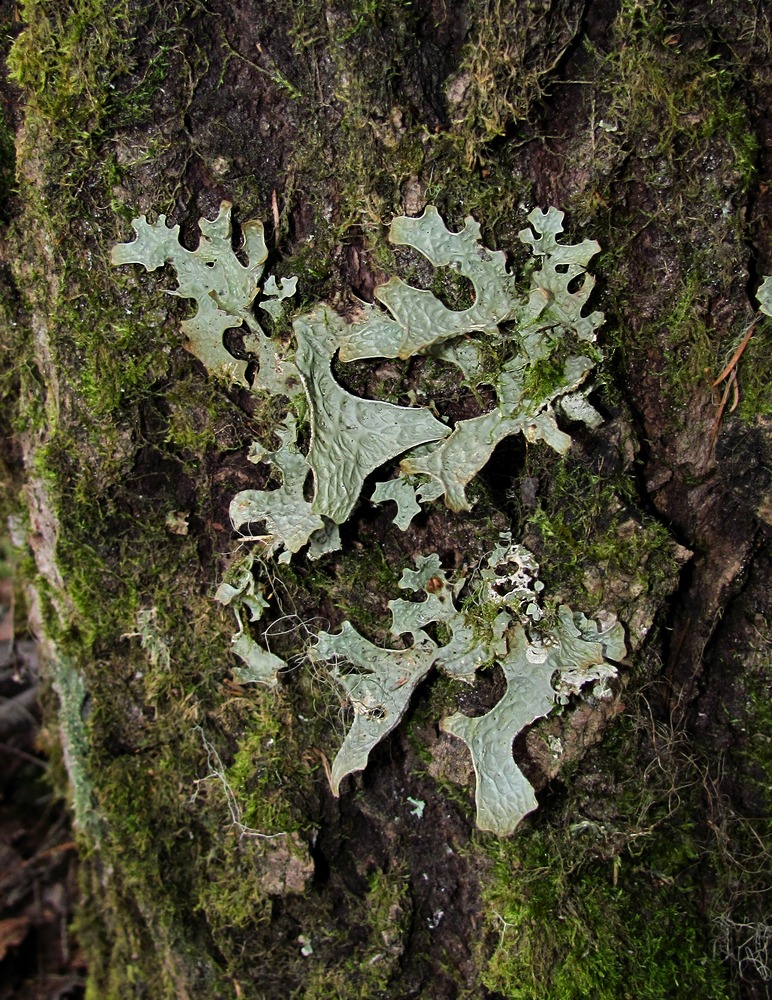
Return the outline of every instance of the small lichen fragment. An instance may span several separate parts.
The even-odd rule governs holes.
[[[195,315],[181,324],[188,338],[186,346],[212,374],[225,375],[234,381],[245,383],[246,361],[237,360],[224,346],[223,335],[226,329],[244,325],[255,332],[260,332],[251,310],[267,258],[262,222],[254,221],[244,223],[242,251],[249,263],[242,265],[232,248],[231,203],[223,202],[215,220],[200,219],[201,240],[195,250],[189,251],[179,243],[179,226],[167,227],[164,214],[151,225],[143,215],[131,223],[138,237],[135,241],[114,246],[111,258],[113,264],[140,263],[150,272],[169,262],[177,271],[178,288],[169,294],[196,300],[198,309]]]
[[[271,687],[276,686],[279,671],[287,665],[284,660],[264,648],[245,631],[233,637],[231,650],[245,663],[245,667],[234,667],[233,672],[236,681],[241,684],[254,683],[261,683]]]
[[[339,526],[328,520],[324,527],[318,530],[311,535],[309,539],[309,546],[307,555],[310,560],[315,561],[325,555],[338,550],[341,548],[341,542]]]
[[[136,618],[142,648],[148,653],[148,658],[153,666],[162,670],[169,670],[171,663],[171,658],[169,642],[167,637],[159,626],[157,619],[157,608],[152,608],[138,610]]]
[[[231,568],[228,575],[228,579],[222,582],[215,593],[215,600],[223,605],[231,608],[236,618],[239,628],[239,633],[243,631],[243,625],[240,612],[241,606],[245,607],[249,613],[249,620],[255,622],[261,619],[265,610],[270,606],[265,598],[262,588],[256,581],[253,570],[254,556],[250,554]]]
[[[765,276],[761,285],[756,294],[760,311],[768,316],[772,316],[772,276]]]
[[[44,638],[42,644],[51,678],[53,688],[59,700],[58,721],[58,735],[70,784],[72,800],[71,805],[75,825],[80,831],[88,832],[95,844],[103,834],[99,823],[92,796],[93,783],[90,758],[91,740],[84,709],[88,698],[86,682],[76,662],[60,655],[51,640]]]
[[[283,484],[275,490],[245,490],[236,495],[230,505],[230,518],[235,529],[239,530],[246,524],[264,522],[268,532],[261,536],[265,554],[271,555],[283,548],[279,561],[288,562],[291,555],[304,546],[315,532],[327,529],[322,517],[313,511],[302,490],[311,469],[296,444],[296,424],[293,415],[287,415],[283,428],[277,431],[282,442],[277,452],[267,453],[260,459],[270,461],[281,473]]]
[[[557,700],[565,704],[571,695],[577,695],[582,687],[589,682],[595,682],[594,693],[596,697],[608,693],[607,682],[617,675],[616,663],[624,659],[626,648],[622,626],[612,617],[608,622],[600,623],[587,619],[584,614],[572,611],[566,605],[559,608],[558,646],[551,652],[551,660],[559,671],[556,684]]]
[[[557,406],[559,410],[567,419],[582,423],[593,429],[599,427],[603,421],[602,417],[582,393],[569,393],[559,398]]]
[[[282,313],[282,302],[295,294],[298,280],[296,276],[289,278],[281,278],[279,284],[272,274],[265,283],[263,290],[266,299],[260,303],[260,308],[267,312],[275,322]]]
[[[539,565],[532,553],[525,546],[512,542],[510,533],[503,533],[499,545],[492,551],[480,573],[485,601],[493,605],[498,605],[523,613],[534,621],[539,621],[544,616],[538,602],[545,585],[538,579]]]
[[[523,626],[519,625],[509,634],[508,653],[498,660],[507,684],[506,693],[491,711],[482,716],[473,718],[457,713],[441,722],[441,729],[465,741],[470,751],[476,776],[477,825],[502,837],[511,834],[523,817],[537,807],[534,790],[513,759],[512,746],[515,736],[538,718],[549,714],[557,699],[564,700],[567,693],[577,693],[583,685],[591,681],[603,682],[617,673],[612,660],[619,661],[625,654],[623,630],[616,620],[600,627],[562,605],[557,628],[547,642],[530,642]],[[553,676],[558,676],[557,689],[553,685]]]
[[[563,230],[564,213],[551,206],[546,213],[536,208],[527,216],[532,228],[538,235],[526,228],[519,233],[520,242],[529,244],[534,254],[542,258],[541,267],[533,273],[529,299],[519,318],[522,342],[530,358],[546,357],[544,331],[552,327],[562,330],[572,330],[581,340],[594,341],[596,329],[603,323],[603,314],[596,311],[585,317],[583,312],[595,283],[594,277],[586,272],[587,263],[601,248],[596,241],[586,240],[576,245],[559,244],[556,238]],[[581,285],[575,287],[581,277]]]
[[[226,580],[221,583],[215,595],[215,600],[232,610],[238,625],[238,631],[232,636],[231,649],[244,663],[246,667],[234,667],[233,674],[238,683],[262,683],[272,687],[276,685],[279,670],[286,666],[285,661],[261,646],[245,629],[241,614],[242,607],[248,611],[250,621],[255,622],[260,620],[270,605],[264,594],[264,586],[256,579],[254,571],[254,554],[250,553],[230,568]]]
[[[395,501],[397,508],[397,514],[392,520],[402,531],[406,531],[415,516],[421,512],[421,507],[416,498],[416,488],[404,476],[384,482],[379,482],[370,498],[372,502],[377,504],[387,501]]]
[[[428,637],[421,638],[408,649],[392,650],[376,646],[360,635],[349,622],[344,622],[340,634],[320,633],[310,655],[315,659],[335,661],[330,674],[345,692],[354,713],[353,722],[333,763],[331,771],[331,789],[337,797],[343,777],[366,768],[371,750],[396,727],[404,714],[416,686],[432,667],[436,646]],[[349,672],[340,669],[344,665],[358,668]]]

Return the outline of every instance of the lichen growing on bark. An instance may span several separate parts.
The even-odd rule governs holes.
[[[444,494],[451,510],[469,509],[464,489],[489,460],[496,446],[506,437],[520,432],[530,441],[542,440],[563,454],[572,439],[558,428],[553,404],[561,403],[568,418],[594,425],[599,417],[580,390],[595,360],[571,353],[573,341],[593,342],[603,318],[601,312],[583,313],[595,280],[585,270],[600,246],[592,240],[569,246],[558,243],[564,214],[553,208],[529,213],[531,228],[520,231],[519,240],[530,246],[537,262],[524,289],[506,267],[505,254],[487,250],[480,241],[480,225],[469,217],[460,233],[449,232],[433,205],[420,218],[395,218],[390,229],[390,242],[418,250],[432,265],[450,267],[473,282],[475,302],[466,310],[451,310],[432,294],[394,277],[375,291],[388,310],[365,306],[365,319],[349,323],[326,305],[317,306],[294,319],[295,344],[285,348],[268,338],[251,314],[266,256],[261,222],[244,223],[244,249],[251,263],[244,268],[231,247],[230,205],[224,202],[215,221],[201,220],[202,241],[195,252],[178,244],[178,228],[168,229],[162,216],[151,226],[143,216],[133,222],[138,239],[113,249],[114,264],[138,262],[153,270],[168,260],[178,270],[179,295],[197,299],[198,314],[182,325],[191,339],[187,346],[212,372],[225,371],[223,333],[229,327],[245,325],[250,332],[246,344],[260,365],[254,385],[280,397],[295,394],[289,373],[298,375],[305,389],[310,417],[310,442],[306,457],[315,481],[307,527],[285,539],[281,527],[270,533],[269,553],[282,546],[290,554],[299,550],[322,525],[313,514],[341,525],[351,515],[368,475],[403,452],[402,474],[418,477],[417,500],[430,501]],[[449,428],[422,406],[404,407],[357,398],[340,386],[329,370],[335,354],[344,362],[364,359],[432,355],[457,366],[471,389],[490,383],[496,392],[495,408]],[[251,490],[249,511],[238,504],[233,519],[237,529],[251,520],[272,520],[278,498],[263,500],[264,511]],[[285,481],[280,505],[300,512],[309,506],[293,486],[291,497]],[[295,287],[295,278],[281,288],[270,278],[265,287],[271,296],[287,297]],[[547,384],[534,375],[545,361],[555,358],[556,371]],[[500,360],[492,371],[484,369],[483,350],[492,348]],[[270,458],[280,471],[287,446]],[[233,372],[243,379],[248,364],[242,361]]]
[[[596,426],[600,419],[582,388],[595,360],[576,351],[578,342],[593,343],[602,313],[583,314],[594,282],[585,270],[599,244],[561,245],[562,212],[533,210],[518,238],[533,251],[535,262],[524,288],[507,268],[505,254],[482,246],[479,224],[469,216],[460,232],[450,232],[432,205],[418,218],[399,217],[391,223],[390,242],[416,250],[435,267],[449,267],[472,283],[475,301],[466,309],[452,310],[431,293],[395,277],[375,290],[380,306],[364,306],[364,318],[348,321],[323,303],[294,317],[294,345],[271,340],[257,325],[252,312],[266,255],[260,222],[244,224],[245,267],[231,248],[230,206],[224,203],[215,222],[199,221],[203,239],[195,252],[178,246],[178,229],[135,219],[136,242],[115,247],[113,263],[142,262],[149,270],[169,261],[178,270],[179,294],[197,299],[198,313],[184,324],[190,348],[212,373],[229,372],[246,383],[247,362],[228,370],[223,334],[230,326],[245,326],[259,367],[256,383],[261,390],[288,399],[295,394],[297,374],[307,401],[309,443],[305,455],[299,450],[297,417],[290,411],[275,429],[282,443],[274,452],[253,444],[250,461],[273,464],[282,479],[278,489],[243,489],[231,502],[230,517],[237,532],[262,523],[260,533],[245,536],[262,545],[262,557],[286,563],[309,544],[309,558],[317,558],[341,546],[337,528],[351,517],[369,475],[403,454],[399,478],[378,483],[371,501],[395,500],[398,509],[395,522],[404,532],[423,504],[443,496],[450,510],[469,510],[466,488],[504,438],[519,433],[565,454],[572,439],[557,426],[556,406],[570,419]],[[455,679],[473,683],[479,666],[498,663],[506,676],[507,693],[488,714],[474,720],[456,713],[442,725],[468,745],[477,775],[477,825],[506,836],[536,804],[533,790],[512,759],[512,741],[525,726],[550,712],[558,696],[553,679],[570,673],[574,688],[616,673],[607,661],[625,655],[620,626],[593,631],[584,618],[563,607],[552,630],[532,636],[526,630],[542,617],[533,558],[512,545],[495,549],[487,564],[489,597],[498,612],[493,634],[483,641],[453,602],[466,580],[448,581],[437,554],[418,557],[416,571],[405,570],[399,586],[426,593],[423,602],[391,600],[392,634],[404,645],[389,649],[374,645],[345,620],[339,633],[320,632],[307,652],[315,662],[333,662],[331,674],[353,711],[353,722],[331,767],[331,786],[337,796],[342,778],[366,767],[371,749],[398,725],[419,683],[435,665]],[[342,363],[380,358],[406,359],[427,354],[457,367],[470,390],[493,386],[494,408],[450,426],[426,408],[361,398],[341,386],[330,369],[336,355]],[[236,672],[237,680],[275,685],[285,661],[261,646],[243,626],[237,607],[243,603],[253,621],[261,619],[267,603],[250,582],[251,564],[236,583],[220,586],[218,600],[235,608],[239,624],[232,648],[246,665]],[[297,283],[294,277],[280,286],[271,278],[264,287],[271,300],[262,305],[275,320]],[[441,623],[450,638],[438,643],[424,629]],[[495,577],[496,566],[516,562],[516,573]],[[308,477],[313,479],[312,497],[306,498]],[[550,378],[538,377],[547,362]]]
[[[342,777],[365,768],[371,749],[398,724],[417,685],[435,665],[455,679],[474,683],[474,671],[492,660],[502,668],[507,685],[505,694],[489,713],[474,718],[458,713],[441,721],[441,729],[463,740],[471,752],[476,778],[477,826],[503,837],[511,834],[524,816],[538,807],[533,788],[512,757],[512,743],[518,734],[537,719],[549,714],[568,692],[578,694],[585,684],[597,682],[600,689],[617,673],[613,661],[621,661],[626,653],[623,630],[615,619],[599,626],[561,606],[555,627],[540,635],[525,625],[540,597],[534,576],[525,587],[516,577],[508,590],[498,596],[511,612],[499,610],[493,643],[480,643],[466,617],[454,606],[453,593],[461,588],[450,585],[436,555],[418,558],[416,571],[406,569],[399,586],[425,592],[424,601],[391,600],[393,636],[411,635],[411,645],[401,649],[385,649],[368,642],[346,621],[337,636],[321,632],[311,654],[315,660],[333,661],[332,674],[345,693],[354,712],[353,723],[332,766],[331,788],[337,796]],[[433,641],[423,628],[436,621],[448,624],[452,637],[442,646]],[[488,559],[489,574],[503,561],[499,548]]]

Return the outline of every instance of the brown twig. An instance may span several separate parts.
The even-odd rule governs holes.
[[[718,377],[712,384],[713,389],[717,386],[728,376],[739,360],[743,353],[751,337],[758,320],[754,320],[747,329],[740,344],[730,360],[724,369]]]
[[[727,379],[727,383],[721,400],[711,436],[710,447],[710,453],[712,453],[717,437],[724,411],[726,407],[730,391],[733,391],[733,400],[729,412],[734,412],[739,404],[739,389],[737,381],[737,365],[750,340],[758,320],[754,319],[746,330],[740,343],[730,360],[720,374],[712,384],[712,388],[716,388],[721,382]]]
[[[719,430],[722,418],[731,389],[734,385],[736,394],[739,402],[739,394],[736,379],[737,373],[735,368],[731,374],[727,382],[721,401],[711,435],[710,452],[712,453]],[[736,407],[736,402],[734,402],[732,409]]]
[[[735,411],[739,403],[739,389],[736,377],[732,380],[733,394],[733,401],[729,411],[731,413]]]
[[[278,238],[280,225],[280,215],[276,190],[272,190],[271,203],[275,231],[274,242],[278,242]]]

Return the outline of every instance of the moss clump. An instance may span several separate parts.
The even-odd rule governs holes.
[[[614,27],[615,41],[606,63],[613,86],[608,107],[603,109],[604,121],[608,124],[607,143],[617,142],[616,124],[622,122],[624,134],[652,137],[653,146],[650,156],[652,167],[658,168],[657,153],[671,164],[684,162],[718,144],[729,150],[741,189],[746,189],[754,176],[758,145],[751,128],[746,107],[738,98],[732,72],[716,66],[707,46],[694,37],[691,46],[685,47],[672,20],[666,17],[661,3],[623,3]]]
[[[225,772],[224,781],[230,787],[241,814],[240,822],[246,827],[268,835],[296,829],[287,800],[287,788],[292,782],[292,776],[286,769],[291,724],[288,712],[281,712],[275,694],[257,690],[251,700],[254,707],[243,735],[239,737],[238,748],[231,763]]]
[[[511,840],[486,847],[493,861],[493,876],[483,889],[489,915],[486,921],[494,951],[482,981],[508,997],[532,1000],[575,1000],[592,995],[603,1000],[622,997],[656,999],[665,996],[685,999],[696,994],[729,1000],[738,996],[726,969],[713,954],[710,925],[702,913],[703,867],[712,863],[694,829],[700,801],[689,773],[690,763],[660,729],[657,758],[651,759],[635,725],[624,719],[603,747],[604,771],[610,778],[613,802],[604,814],[583,814],[580,795],[572,793],[541,830],[524,831]],[[634,769],[642,768],[654,781],[643,789]]]
[[[471,5],[468,15],[472,31],[463,53],[459,71],[448,87],[454,118],[454,128],[463,138],[467,161],[486,160],[486,146],[507,132],[515,124],[529,121],[535,115],[535,107],[545,92],[546,78],[569,46],[579,27],[580,19],[568,9],[555,8],[546,13],[527,6],[510,6],[498,0],[479,0]]]
[[[312,587],[322,593],[326,590],[331,593],[336,620],[348,619],[354,627],[371,637],[385,636],[390,618],[386,603],[392,596],[399,593],[398,584],[402,567],[396,568],[388,558],[382,546],[376,544],[366,559],[362,558],[362,549],[357,547],[335,554],[335,568],[324,567],[304,573],[304,577]],[[335,583],[331,586],[331,573],[335,574]]]
[[[597,82],[587,112],[591,125],[589,139],[577,139],[572,151],[577,162],[585,164],[591,178],[566,205],[580,224],[591,224],[604,249],[599,266],[606,277],[609,322],[604,336],[619,347],[618,358],[636,405],[657,393],[675,435],[694,417],[695,405],[710,406],[710,385],[750,317],[743,273],[749,267],[744,241],[748,195],[760,168],[758,132],[746,94],[754,88],[755,58],[768,59],[768,38],[759,40],[759,48],[735,46],[729,41],[743,17],[738,9],[733,27],[717,22],[710,28],[691,11],[674,11],[656,0],[644,3],[622,3],[612,23],[610,43],[590,44],[582,61]],[[729,42],[727,57],[717,59],[713,47],[718,37]],[[619,199],[621,189],[642,194],[642,198]],[[639,308],[629,308],[634,297]]]
[[[18,8],[26,29],[15,42],[8,61],[11,79],[22,88],[29,102],[27,113],[28,140],[53,140],[56,151],[50,151],[46,181],[56,185],[62,209],[74,199],[87,171],[93,170],[105,137],[118,128],[137,124],[146,118],[150,102],[165,78],[171,41],[167,25],[176,17],[172,6],[163,4],[139,11],[124,0],[65,0],[59,3],[47,3],[42,0],[24,0]],[[156,40],[157,47],[150,61],[138,72],[137,37]],[[115,159],[103,161],[107,180]],[[61,171],[55,179],[53,173],[57,167]]]
[[[10,211],[9,203],[15,187],[15,137],[13,132],[6,122],[5,115],[0,114],[0,225],[8,222]]]
[[[530,457],[528,471],[546,485],[533,510],[524,511],[529,539],[541,562],[546,594],[554,601],[564,601],[592,611],[602,607],[615,609],[622,621],[628,620],[627,610],[641,595],[650,594],[654,607],[673,589],[678,572],[672,537],[663,525],[649,516],[640,514],[633,505],[634,485],[629,474],[604,475],[572,458],[547,460],[546,470],[540,458]]]
[[[669,313],[654,323],[644,325],[640,334],[641,347],[667,344],[667,349],[663,352],[656,373],[664,382],[675,404],[682,407],[692,397],[695,386],[706,387],[712,380],[711,372],[716,372],[718,344],[715,331],[711,330],[708,321],[708,291],[706,283],[694,273],[689,273],[673,296],[673,303]]]
[[[310,969],[302,993],[305,1000],[334,1000],[338,998],[358,996],[370,1000],[382,997],[398,981],[399,965],[409,932],[411,909],[408,874],[400,870],[374,871],[368,878],[366,891],[357,908],[360,939],[352,949],[351,942],[337,941],[338,956],[328,955],[324,965],[309,960]],[[321,933],[315,938],[312,931],[303,936],[315,951],[318,947],[325,953],[337,943],[328,926],[327,930],[320,928]],[[340,959],[340,951],[349,953]]]

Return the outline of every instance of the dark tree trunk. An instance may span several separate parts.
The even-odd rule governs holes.
[[[770,324],[754,296],[772,265],[769,231],[769,27],[763,2],[688,3],[465,0],[306,0],[196,4],[31,0],[2,4],[4,47],[1,244],[4,513],[12,518],[31,617],[45,659],[82,861],[77,936],[88,958],[91,997],[400,998],[763,997],[770,968],[768,913],[770,634]],[[518,235],[533,207],[565,210],[568,242],[600,241],[591,308],[605,311],[591,401],[604,419],[595,429],[572,423],[568,455],[508,437],[469,488],[472,510],[455,514],[437,501],[404,532],[393,526],[391,506],[361,502],[342,529],[342,549],[315,562],[265,560],[268,638],[287,664],[276,688],[247,683],[230,648],[234,619],[213,597],[229,569],[255,548],[233,534],[228,509],[235,492],[279,485],[246,457],[254,439],[273,452],[284,412],[275,398],[214,377],[184,346],[189,302],[163,294],[176,286],[173,271],[111,266],[111,247],[131,239],[131,219],[165,213],[189,249],[226,199],[237,223],[265,221],[269,274],[298,277],[298,292],[275,329],[290,344],[292,315],[324,301],[349,320],[392,274],[430,289],[456,310],[471,304],[467,284],[387,241],[390,220],[435,205],[453,232],[472,214],[489,249],[504,250],[514,272],[529,267]],[[333,798],[326,773],[348,721],[342,692],[310,652],[318,631],[337,632],[345,618],[377,645],[388,645],[389,607],[403,569],[434,552],[454,579],[467,580],[507,529],[539,558],[548,606],[618,615],[630,650],[609,698],[578,697],[516,737],[513,756],[537,791],[540,806],[508,838],[475,829],[475,778],[464,745],[438,726],[453,711],[481,716],[503,696],[502,670],[489,665],[468,690],[437,674],[421,683],[403,720]],[[456,421],[490,408],[490,384],[466,394],[429,359],[333,364],[334,377],[359,396],[433,406]],[[243,329],[227,331],[225,345],[254,368]],[[720,384],[712,387],[755,319],[753,335]]]

